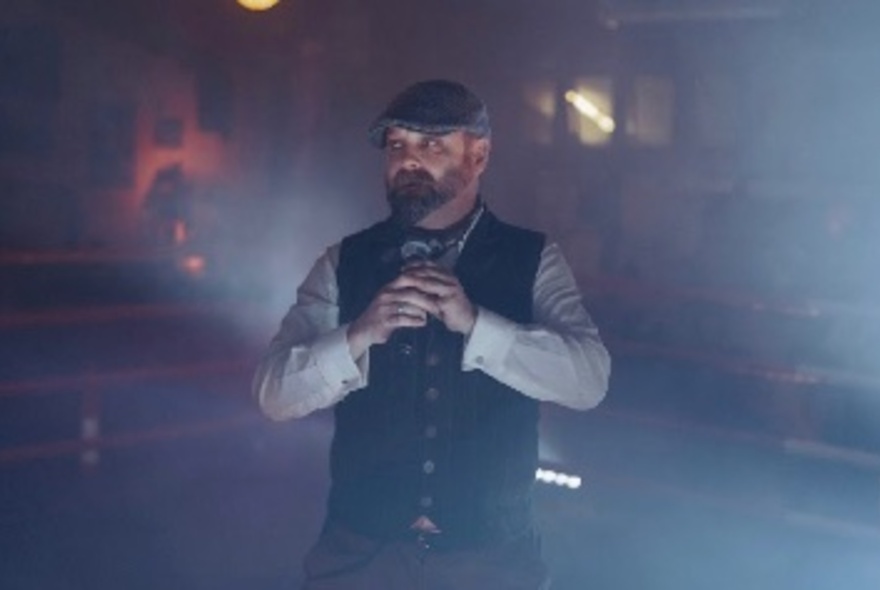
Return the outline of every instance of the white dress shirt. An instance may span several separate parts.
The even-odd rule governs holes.
[[[606,395],[610,371],[610,357],[584,307],[579,289],[558,245],[549,243],[543,250],[533,290],[533,323],[525,325],[515,323],[485,308],[478,307],[474,327],[466,339],[462,361],[462,371],[479,370],[528,397],[582,410],[595,407]],[[289,310],[256,373],[253,390],[265,415],[276,420],[303,417],[314,411],[329,407],[367,385],[369,381],[369,351],[357,359],[352,358],[347,339],[347,325],[339,325],[338,287],[336,277],[340,245],[336,244],[328,249],[316,262],[297,292],[297,301]]]

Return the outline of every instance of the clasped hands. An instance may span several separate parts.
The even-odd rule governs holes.
[[[387,342],[393,332],[399,328],[406,327],[418,328],[426,325],[429,316],[435,317],[451,331],[467,335],[471,332],[476,319],[476,308],[467,296],[457,277],[450,271],[431,262],[415,262],[405,266],[400,276],[382,288],[365,311],[348,328],[348,341],[354,358],[359,358],[370,346]]]

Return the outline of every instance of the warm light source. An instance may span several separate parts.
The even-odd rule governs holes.
[[[178,261],[178,267],[185,273],[194,278],[200,277],[204,275],[206,268],[206,262],[205,257],[195,254],[185,256]]]
[[[272,8],[278,4],[281,0],[237,0],[238,4],[247,9],[253,11],[264,11]]]
[[[565,95],[566,101],[573,105],[579,112],[596,123],[599,128],[606,133],[612,133],[615,128],[615,123],[613,119],[603,112],[591,101],[581,94],[573,90],[568,90]]]

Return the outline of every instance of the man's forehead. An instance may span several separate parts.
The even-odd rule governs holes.
[[[386,139],[394,138],[417,137],[452,137],[456,135],[463,135],[462,130],[443,130],[445,131],[421,130],[413,129],[401,126],[390,126],[386,132]]]

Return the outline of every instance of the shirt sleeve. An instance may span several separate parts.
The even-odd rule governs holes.
[[[520,325],[485,308],[479,308],[474,327],[466,342],[462,366],[464,371],[479,370],[525,395],[541,401],[553,402],[573,409],[590,409],[599,404],[607,392],[611,364],[610,357],[599,336],[598,331],[584,307],[581,295],[573,275],[557,244],[550,244],[543,250],[533,290],[533,324]]]
[[[279,420],[303,417],[314,411],[332,406],[351,392],[364,387],[368,380],[369,352],[356,360],[352,358],[346,335],[348,325],[339,325],[338,289],[336,277],[339,249],[337,245],[327,250],[316,262],[297,291],[297,299],[284,318],[279,331],[272,340],[268,351],[258,366],[253,383],[253,391],[263,412],[272,419]]]

